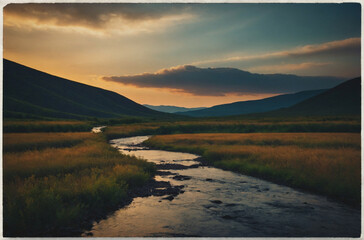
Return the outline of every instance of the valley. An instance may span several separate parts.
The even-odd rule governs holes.
[[[120,95],[49,75],[5,60],[3,146],[4,237],[73,237],[77,236],[118,237],[292,237],[358,237],[360,233],[361,183],[361,107],[360,78],[347,81],[331,89],[314,91],[304,97],[278,109],[271,109],[268,102],[266,111],[225,116],[195,117],[159,112],[144,107]],[[28,91],[18,91],[27,75],[32,76],[26,86]],[[49,84],[47,92],[38,84]],[[289,96],[283,95],[275,98],[298,96],[294,94]],[[61,86],[71,90],[59,91]],[[37,92],[37,97],[32,97],[31,92]],[[14,68],[20,75],[14,76]],[[156,220],[161,213],[164,218]]]

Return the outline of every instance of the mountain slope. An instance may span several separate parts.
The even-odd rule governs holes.
[[[3,73],[4,117],[13,117],[22,116],[31,117],[36,116],[58,118],[87,118],[91,117],[112,118],[126,116],[146,116],[150,117],[157,116],[162,116],[166,113],[161,113],[147,108],[134,102],[131,100],[116,93],[98,88],[75,82],[48,74],[19,64],[8,60],[4,59],[3,64]]]
[[[157,111],[171,113],[182,112],[198,110],[205,109],[205,107],[193,108],[189,108],[173,106],[165,105],[154,106],[154,105],[143,104],[143,106],[144,106]]]
[[[349,80],[325,92],[301,102],[291,107],[272,112],[272,114],[280,115],[285,116],[293,116],[330,115],[361,115],[361,77]]]
[[[281,108],[288,107],[309,98],[321,93],[326,90],[313,90],[311,91],[305,91],[292,94],[285,94],[273,97],[263,99],[259,100],[246,101],[236,102],[228,104],[217,105],[210,108],[194,111],[182,112],[178,112],[178,114],[197,117],[227,116],[244,114],[265,112],[275,110]]]

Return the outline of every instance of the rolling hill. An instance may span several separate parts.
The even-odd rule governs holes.
[[[313,90],[311,91],[304,91],[292,94],[285,94],[267,98],[258,100],[244,101],[227,104],[218,105],[208,108],[200,110],[183,112],[176,112],[178,114],[196,117],[207,117],[228,116],[255,113],[265,112],[291,106],[297,103],[319,94],[326,90]]]
[[[359,78],[352,79],[345,82],[320,94],[308,99],[288,108],[278,110],[270,113],[271,115],[290,116],[305,116],[344,115],[361,115],[361,77],[357,77]]]
[[[198,110],[205,109],[205,107],[193,108],[189,108],[181,107],[166,105],[161,105],[157,106],[153,105],[143,104],[143,106],[144,106],[157,111],[171,113],[182,112]]]
[[[138,104],[127,98],[116,93],[76,82],[51,75],[19,64],[5,59],[3,61],[3,98],[4,102],[3,109],[5,118],[28,118],[37,117],[73,119],[82,119],[95,117],[102,118],[115,118],[127,116],[156,117],[171,116],[168,114],[155,111]]]

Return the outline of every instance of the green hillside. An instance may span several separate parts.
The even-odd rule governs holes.
[[[27,67],[11,61],[4,59],[3,66],[3,74],[4,118],[17,118],[22,117],[28,118],[41,117],[71,119],[83,119],[92,117],[105,118],[116,118],[125,116],[158,117],[169,116],[169,115],[155,111],[138,104],[127,98],[116,93],[102,89],[86,85],[58,77]]]

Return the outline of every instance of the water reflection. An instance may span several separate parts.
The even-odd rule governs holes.
[[[94,224],[92,232],[95,237],[115,237],[186,237],[190,236],[213,237],[282,237],[287,236],[307,237],[360,236],[360,211],[353,209],[341,204],[329,201],[322,197],[305,193],[255,178],[211,167],[202,166],[180,170],[168,170],[171,174],[155,176],[157,181],[168,181],[173,185],[184,185],[184,193],[177,196],[171,200],[165,199],[165,196],[157,197],[136,198],[128,207],[118,210],[106,219]],[[197,155],[164,151],[150,150],[138,145],[149,138],[147,136],[118,139],[111,141],[111,145],[118,148],[120,152],[141,157],[157,164],[181,164],[189,167],[196,162]]]
[[[148,148],[138,145],[148,139],[151,136],[138,136],[136,137],[126,138],[111,140],[110,143],[112,146],[118,148],[119,151],[124,154],[131,155],[142,158],[154,163],[159,164],[164,164],[169,163],[171,164],[176,163],[187,166],[188,166],[200,163],[192,160],[200,156],[187,153],[174,152],[170,152],[159,150],[149,150]]]
[[[104,128],[106,128],[106,126],[99,126],[97,127],[93,127],[91,131],[91,132],[96,133],[101,133]]]

